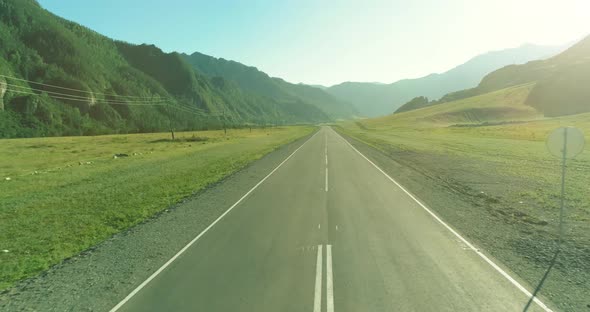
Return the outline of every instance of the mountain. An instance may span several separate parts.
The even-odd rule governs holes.
[[[198,71],[209,77],[220,77],[232,81],[245,90],[265,96],[275,101],[284,105],[297,105],[297,103],[305,103],[313,106],[324,112],[332,119],[349,118],[358,113],[355,108],[349,103],[344,100],[340,100],[319,88],[302,84],[292,84],[281,79],[272,77],[254,67],[244,65],[238,62],[213,57],[197,52],[190,55],[182,54],[182,57]]]
[[[347,82],[330,87],[327,91],[338,98],[350,100],[361,114],[371,117],[390,114],[403,104],[418,96],[423,96],[435,100],[448,93],[459,90],[475,87],[486,74],[510,64],[521,64],[533,60],[549,57],[556,54],[565,49],[565,46],[542,46],[527,44],[516,48],[490,52],[475,57],[463,64],[441,74],[431,74],[422,78],[401,80],[391,84],[382,84],[351,82]]]
[[[543,60],[532,61],[525,64],[505,66],[485,76],[477,87],[450,93],[444,96],[438,101],[422,102],[417,104],[414,100],[407,103],[397,110],[395,114],[421,108],[472,99],[487,94],[509,89],[525,87],[528,91],[522,104],[534,109],[545,117],[553,117],[590,112],[590,90],[587,86],[590,82],[590,35],[560,54]]]
[[[527,100],[527,104],[543,112],[545,116],[559,116],[590,112],[590,75],[590,36],[558,56],[549,60],[542,67],[552,73],[538,80]]]
[[[443,97],[437,104],[453,101],[525,84],[534,84],[526,100],[526,104],[538,110],[548,117],[576,114],[590,111],[590,89],[586,87],[590,82],[590,35],[558,55],[542,60],[532,61],[525,64],[506,66],[485,76],[477,87],[448,94]]]
[[[267,90],[243,87],[243,82],[199,72],[178,53],[166,53],[152,45],[135,45],[110,39],[87,28],[59,17],[45,10],[35,0],[0,0],[0,110],[0,138],[19,137],[73,135],[164,131],[171,127],[179,130],[219,128],[224,117],[228,124],[309,123],[328,121],[336,117],[350,116],[351,111],[339,110],[346,105],[320,90],[292,85],[275,78],[271,79],[279,97],[268,96]]]

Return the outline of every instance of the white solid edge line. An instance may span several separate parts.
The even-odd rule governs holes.
[[[329,183],[328,164],[328,154],[327,135],[327,130],[325,133],[325,167],[326,165],[325,174],[325,192],[328,192],[329,188]]]
[[[197,241],[217,223],[240,203],[260,185],[276,171],[296,153],[300,149],[308,142],[316,136],[319,132],[318,130],[314,135],[307,140],[292,153],[275,168],[245,194],[236,202],[214,221],[185,246],[169,260],[150,276],[114,307],[109,312],[115,312],[119,309],[143,288],[173,262],[192,245]]]
[[[355,151],[377,169],[411,198],[435,219],[465,244],[504,277],[523,293],[530,298],[534,295],[512,277],[495,263],[468,241],[464,238],[450,226],[441,219],[401,185],[395,180],[364,155],[338,133],[334,131],[339,136]],[[541,308],[547,312],[554,312],[548,307],[542,301],[535,296],[532,300]]]
[[[327,307],[327,312],[334,312],[333,281],[332,258],[332,250],[331,245],[327,245],[326,256],[326,262],[327,260],[326,269],[326,287]]]
[[[322,245],[318,245],[318,249],[316,265],[316,276],[315,280],[314,299],[313,311],[316,312],[321,312],[321,303],[322,281]]]

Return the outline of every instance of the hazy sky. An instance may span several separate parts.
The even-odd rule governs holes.
[[[549,44],[562,44],[590,34],[590,0],[562,0],[556,1],[534,0],[367,0],[362,1],[342,0],[251,0],[210,0],[206,1],[184,0],[38,0],[44,7],[60,16],[73,20],[109,37],[135,43],[153,43],[164,50],[191,53],[195,51],[241,62],[292,82],[329,85],[347,81],[393,82],[399,79],[418,77],[434,72],[442,72],[464,62],[479,53],[518,46],[524,43]]]

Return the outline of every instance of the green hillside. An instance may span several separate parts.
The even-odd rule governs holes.
[[[409,101],[400,107],[395,111],[395,113],[399,113],[407,111],[409,111],[433,105],[433,101],[428,101],[430,100],[426,97],[422,96],[418,96]]]
[[[260,124],[321,122],[351,114],[320,109],[318,102],[296,97],[277,100],[262,92],[246,88],[226,79],[200,74],[177,53],[165,53],[153,45],[134,45],[113,40],[77,24],[58,17],[40,7],[35,0],[0,0],[0,100],[0,138],[19,137],[145,132],[168,130],[170,126],[178,130],[219,128],[224,117],[227,124],[255,123]]]
[[[394,127],[435,127],[487,125],[497,123],[515,122],[542,118],[542,114],[531,106],[526,105],[526,101],[529,95],[534,88],[535,84],[524,84],[464,99],[403,112],[380,118],[368,120],[363,122],[367,127],[379,127],[383,126]]]
[[[182,54],[183,58],[195,68],[199,72],[211,77],[221,77],[233,81],[242,88],[251,92],[265,96],[278,103],[283,103],[283,105],[310,105],[323,112],[330,117],[334,119],[345,118],[349,118],[357,114],[356,109],[349,103],[343,100],[340,100],[319,88],[301,84],[292,84],[279,78],[273,78],[254,67],[247,66],[238,62],[213,57],[196,52],[190,55]]]

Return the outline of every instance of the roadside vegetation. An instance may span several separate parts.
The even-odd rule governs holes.
[[[315,128],[302,126],[259,129],[228,130],[227,135],[222,131],[184,132],[176,134],[177,140],[171,141],[169,133],[97,136],[93,137],[62,137],[0,140],[0,254],[0,290],[8,288],[19,280],[32,276],[65,259],[93,246],[109,237],[149,218],[236,171],[280,146],[310,134]]]
[[[373,147],[382,155],[400,166],[389,167],[391,174],[434,209],[441,216],[527,282],[533,291],[551,264],[556,251],[559,216],[560,161],[547,152],[545,141],[551,131],[561,126],[574,126],[580,128],[589,139],[590,134],[590,113],[553,118],[548,118],[524,103],[535,84],[526,84],[456,101],[396,114],[382,118],[340,123],[337,130]],[[590,307],[587,295],[590,291],[590,190],[588,182],[590,174],[590,149],[586,148],[582,154],[569,162],[567,170],[567,183],[566,234],[564,249],[558,257],[540,293],[566,311],[585,311]]]

